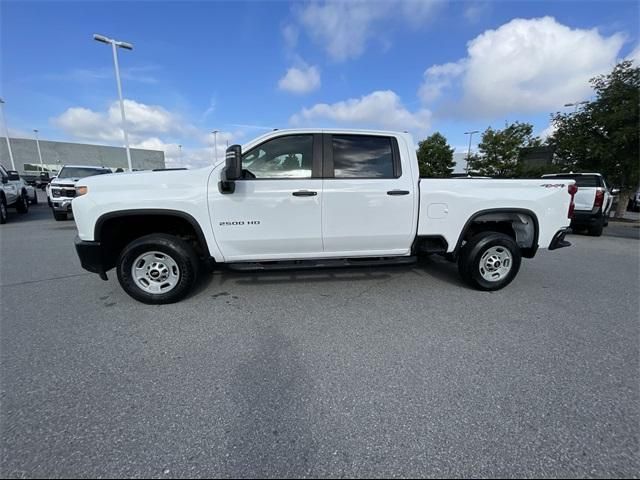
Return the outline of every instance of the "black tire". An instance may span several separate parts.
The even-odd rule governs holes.
[[[24,214],[28,213],[29,208],[29,204],[28,195],[24,191],[16,203],[16,211],[21,214]]]
[[[199,260],[193,248],[185,241],[169,234],[150,234],[133,241],[124,248],[120,255],[116,266],[118,279],[122,287],[132,298],[147,304],[167,304],[176,302],[182,299],[189,293],[196,281],[199,265]],[[133,262],[146,252],[159,252],[167,256],[174,261],[177,266],[179,279],[173,288],[163,293],[151,293],[143,289],[134,278],[132,271]]]
[[[38,197],[37,190],[34,190],[34,197],[32,201],[31,200],[32,205],[37,205],[38,203]]]
[[[6,224],[7,222],[8,216],[8,212],[7,207],[6,200],[3,195],[1,198],[0,196],[0,224]]]
[[[68,217],[67,214],[67,212],[60,212],[53,210],[52,210],[54,218],[57,221],[66,221]]]
[[[520,267],[522,258],[520,249],[512,237],[502,233],[489,231],[479,233],[470,239],[461,249],[458,260],[458,266],[459,274],[465,282],[477,289],[485,291],[493,291],[501,289],[508,285],[516,277]],[[484,254],[492,249],[501,254],[506,250],[510,256],[511,267],[502,277],[495,280],[489,280],[483,277],[483,270],[487,275],[491,274],[486,268],[485,262],[481,263]]]
[[[52,208],[53,206],[53,205],[49,197],[47,197],[47,202],[49,207]]]
[[[588,235],[598,237],[602,235],[604,226],[604,218],[605,217],[601,216],[596,221],[595,225],[590,225],[587,230]]]

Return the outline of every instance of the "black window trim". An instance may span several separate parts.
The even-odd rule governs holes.
[[[290,134],[286,134],[273,136],[254,146],[246,152],[242,152],[242,157],[243,157],[250,152],[273,140],[287,137],[302,136],[312,136],[312,149],[313,153],[311,177],[275,177],[271,178],[267,177],[257,178],[245,178],[237,179],[237,181],[274,181],[285,180],[289,181],[294,180],[318,180],[322,179],[323,156],[322,153],[323,146],[321,133],[294,133]]]
[[[323,178],[327,179],[340,180],[398,180],[402,175],[402,170],[400,152],[397,137],[391,135],[387,135],[360,133],[325,133],[323,136],[323,148],[324,152],[323,161]],[[351,136],[374,137],[378,138],[389,139],[391,143],[393,170],[393,177],[335,177],[335,173],[333,157],[333,135],[340,136]]]

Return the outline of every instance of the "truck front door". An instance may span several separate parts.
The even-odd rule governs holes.
[[[417,220],[415,216],[417,192],[408,165],[403,172],[398,139],[392,136],[353,134],[324,134],[324,174],[322,216],[324,251],[333,256],[365,256],[400,255],[408,254],[415,235]]]
[[[218,178],[212,177],[209,192],[210,213],[216,240],[226,261],[278,260],[317,257],[322,255],[321,213],[322,191],[321,167],[322,157],[322,136],[318,134],[295,134],[272,138],[242,154],[243,178],[236,181],[235,192],[230,194],[220,194],[217,185]]]

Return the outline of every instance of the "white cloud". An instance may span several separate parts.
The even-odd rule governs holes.
[[[303,66],[301,68],[293,67],[289,68],[284,76],[279,80],[278,85],[281,90],[296,94],[301,94],[308,93],[319,88],[321,83],[320,74],[318,68],[315,66]]]
[[[409,23],[413,27],[421,26],[432,14],[434,8],[439,2],[432,0],[425,0],[405,1],[399,0],[371,1],[367,2],[355,0],[351,1],[326,1],[321,3],[315,2],[307,3],[303,8],[297,9],[297,20],[301,25],[301,30],[307,33],[313,41],[324,47],[331,58],[337,61],[342,61],[358,57],[364,52],[367,43],[374,35],[374,25],[388,19],[397,20],[403,24]]]
[[[415,112],[411,112],[404,107],[399,96],[393,91],[387,90],[385,91],[376,91],[357,99],[351,99],[331,104],[317,104],[310,108],[306,108],[291,117],[290,123],[297,126],[315,123],[324,120],[340,125],[398,130],[406,130],[418,133],[424,133],[429,127],[431,113],[425,109],[421,109]]]
[[[289,24],[284,27],[282,31],[285,43],[288,49],[293,50],[297,46],[298,42],[299,34],[299,30],[297,26]]]
[[[464,12],[464,16],[467,21],[471,23],[477,23],[490,7],[490,4],[487,2],[482,2],[474,1],[466,5]]]
[[[494,30],[488,30],[468,43],[468,56],[456,63],[431,67],[425,73],[424,82],[420,88],[420,94],[426,102],[434,100],[441,91],[460,76],[463,95],[460,107],[467,115],[499,115],[508,112],[531,112],[555,110],[567,102],[589,97],[591,90],[589,79],[597,75],[610,71],[625,40],[623,34],[615,34],[609,37],[602,36],[597,30],[572,29],[559,23],[552,16],[534,19],[515,19]]]
[[[173,113],[158,105],[149,105],[126,99],[125,106],[130,144],[132,148],[141,148],[164,151],[167,167],[185,166],[193,168],[213,164],[214,158],[214,135],[210,132],[205,131],[184,120],[180,115]],[[80,140],[111,145],[121,146],[123,141],[119,103],[116,101],[111,103],[106,111],[98,112],[82,107],[71,107],[60,115],[52,119],[52,123],[72,138]],[[218,159],[223,159],[227,141],[232,144],[242,133],[217,132],[217,145]],[[178,146],[182,144],[182,149]]]
[[[427,69],[424,74],[424,81],[419,90],[419,97],[426,103],[433,101],[440,97],[443,90],[451,85],[453,79],[464,73],[465,69],[465,62],[457,62],[439,65],[435,65]]]

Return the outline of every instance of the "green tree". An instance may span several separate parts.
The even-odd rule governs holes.
[[[622,216],[626,208],[629,196],[640,182],[640,69],[630,61],[624,61],[617,65],[610,74],[596,77],[590,81],[597,97],[585,106],[580,112],[572,114],[557,113],[552,117],[556,130],[548,142],[556,148],[556,162],[566,170],[602,172],[609,184],[622,188],[615,216]]]
[[[469,158],[469,170],[476,172],[480,175],[501,178],[510,178],[520,176],[521,168],[518,161],[521,148],[526,147],[540,146],[542,143],[540,139],[532,135],[533,127],[530,123],[516,122],[506,126],[503,130],[495,130],[490,127],[485,130],[478,146],[479,154]]]
[[[450,177],[453,172],[455,164],[453,157],[454,149],[448,145],[446,138],[437,131],[426,139],[419,142],[417,154],[420,173],[421,177],[441,178]]]

